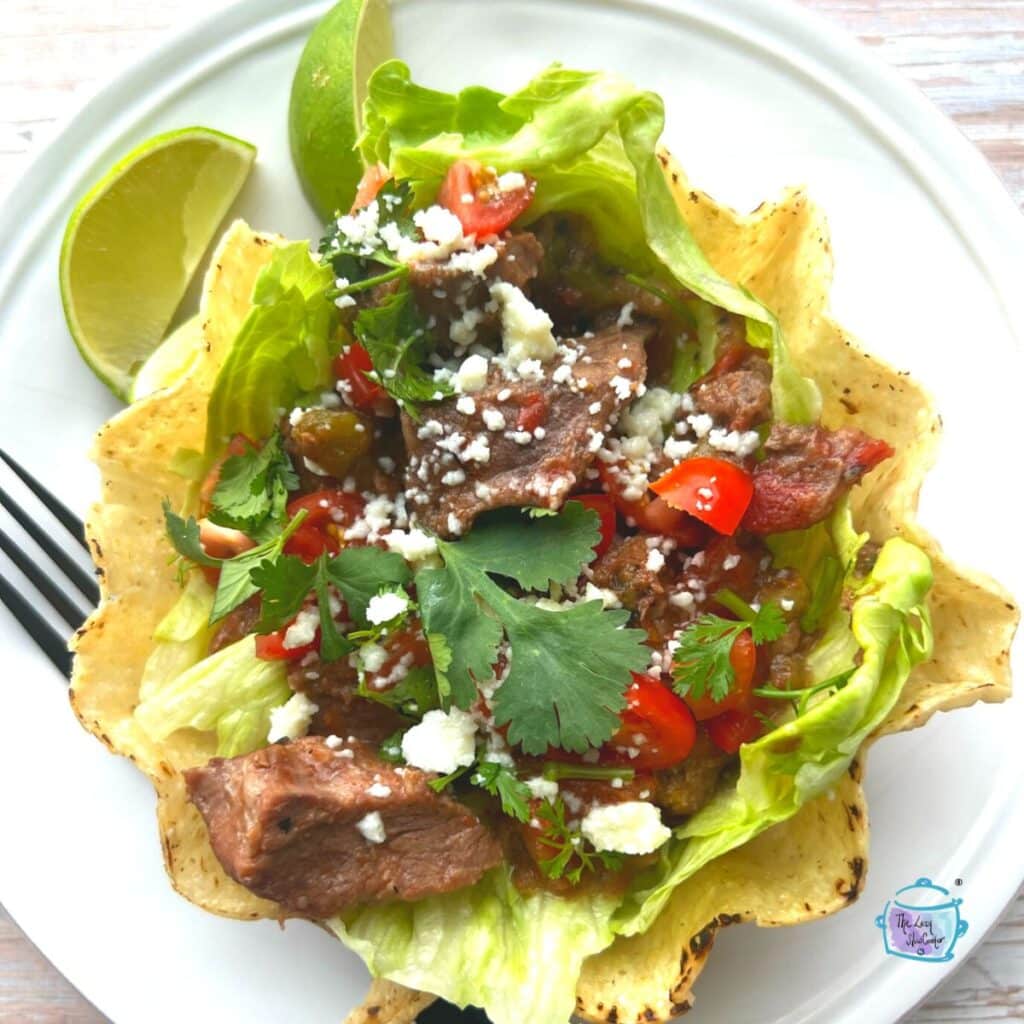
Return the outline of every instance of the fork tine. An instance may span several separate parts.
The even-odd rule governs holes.
[[[89,551],[82,522],[58,499],[5,451],[0,448],[0,457],[19,478],[39,499],[83,548]]]
[[[25,553],[4,531],[0,528],[0,548],[39,591],[68,624],[73,629],[79,628],[85,620],[85,615],[72,599],[68,597],[39,566],[34,563]]]
[[[20,508],[1,486],[0,489],[0,503],[53,561],[84,596],[94,605],[98,604],[100,596],[99,588],[93,576],[85,571],[73,560],[41,529],[37,523]]]
[[[8,580],[0,575],[0,602],[6,606],[51,662],[65,677],[71,679],[72,655],[67,649],[65,640],[13,586]]]

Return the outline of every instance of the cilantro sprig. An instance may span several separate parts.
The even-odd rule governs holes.
[[[493,761],[481,760],[470,778],[470,782],[499,799],[503,813],[521,822],[526,822],[530,819],[529,802],[532,796],[529,787],[517,777],[514,771],[506,765]]]
[[[367,241],[352,242],[340,228],[337,219],[329,224],[319,246],[323,261],[331,266],[336,278],[345,280],[349,283],[342,288],[329,290],[329,298],[363,291],[407,275],[409,268],[397,260],[389,248],[379,236]],[[392,179],[383,186],[376,196],[381,223],[393,222],[401,235],[411,238],[416,234],[411,212],[413,194],[407,182],[397,183]]]
[[[414,419],[419,420],[418,404],[449,396],[454,392],[447,382],[435,380],[424,368],[431,338],[427,322],[416,305],[408,284],[404,283],[375,307],[361,310],[353,327],[356,337],[369,354],[375,369],[371,375]]]
[[[508,726],[508,740],[530,754],[541,754],[551,745],[578,752],[600,745],[614,735],[633,671],[643,670],[648,660],[644,631],[625,628],[629,612],[604,610],[599,600],[577,604],[560,611],[545,610],[505,590],[494,577],[508,578],[524,589],[546,589],[551,582],[564,585],[576,580],[598,541],[597,514],[571,501],[558,516],[528,520],[518,513],[499,515],[481,523],[461,542],[437,542],[444,568],[422,568],[415,577],[421,612],[428,638],[442,657],[434,659],[443,698],[466,710],[477,700],[477,682],[491,677],[501,643],[507,640],[509,672],[494,696],[495,724]]]
[[[784,633],[787,625],[781,610],[776,604],[766,604],[755,610],[732,591],[722,590],[715,594],[715,601],[737,615],[736,621],[710,613],[703,614],[681,632],[673,664],[674,689],[681,695],[697,698],[707,694],[716,702],[723,700],[735,683],[735,674],[730,657],[735,640],[748,629],[755,646],[776,640]]]
[[[552,857],[539,861],[539,867],[548,878],[555,880],[565,878],[573,884],[578,884],[585,872],[595,872],[600,864],[610,870],[620,870],[624,863],[623,855],[615,852],[599,851],[590,846],[580,831],[568,825],[563,798],[557,797],[555,801],[545,800],[537,812],[537,817],[543,828],[542,843],[554,850]]]
[[[257,540],[269,540],[284,526],[289,492],[298,486],[298,478],[284,448],[281,433],[277,429],[262,447],[250,446],[244,453],[227,458],[220,470],[218,482],[211,497],[210,520],[219,525],[240,530]]]
[[[855,666],[828,678],[817,684],[807,687],[795,689],[783,689],[771,686],[757,687],[752,691],[756,696],[768,699],[788,701],[792,703],[794,712],[798,717],[808,710],[811,699],[819,693],[827,691],[840,691],[845,687],[856,670]]]

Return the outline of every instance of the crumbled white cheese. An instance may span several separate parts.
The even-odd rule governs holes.
[[[559,793],[559,787],[557,782],[545,779],[541,776],[537,776],[526,780],[525,784],[534,798],[554,801],[557,797]]]
[[[267,738],[268,743],[275,743],[283,739],[294,740],[306,735],[313,717],[320,708],[304,694],[296,691],[286,703],[270,710],[270,722]]]
[[[456,405],[457,411],[465,415],[473,415],[476,411],[476,404],[474,399],[468,395],[463,395],[457,400]]]
[[[469,393],[481,390],[486,385],[489,367],[487,359],[475,353],[464,360],[456,373],[454,379],[457,389],[464,393]]]
[[[681,399],[678,394],[659,387],[652,387],[641,397],[635,400],[622,414],[619,421],[619,431],[624,435],[645,435],[654,446],[661,444],[665,436],[667,426],[672,423],[678,413]]]
[[[622,328],[633,324],[633,312],[635,307],[635,303],[631,301],[626,303],[621,309],[620,313],[617,319],[616,326]]]
[[[359,648],[357,655],[360,668],[367,673],[378,673],[389,657],[387,650],[381,645],[374,643],[368,643]]]
[[[787,598],[782,598],[778,601],[782,610],[788,612],[793,610],[795,603],[793,599]]]
[[[490,447],[490,443],[486,435],[478,434],[462,451],[460,457],[463,462],[474,462],[485,464],[489,462],[491,454]]]
[[[621,401],[626,401],[632,392],[633,386],[632,382],[627,378],[617,375],[611,378],[610,385],[617,397]]]
[[[378,625],[388,622],[405,612],[409,606],[409,599],[405,594],[397,591],[389,591],[384,593],[373,596],[368,603],[366,611],[366,618],[371,624]]]
[[[652,548],[648,553],[646,564],[646,568],[652,572],[658,572],[665,566],[665,558],[661,551],[656,548]]]
[[[482,411],[482,416],[484,423],[488,430],[493,431],[503,430],[506,426],[506,420],[501,411],[495,408],[487,408]]]
[[[664,844],[671,836],[671,830],[662,823],[660,808],[646,801],[628,801],[621,803],[596,806],[589,811],[581,821],[581,833],[600,851],[611,851],[634,855],[651,853]]]
[[[553,333],[553,323],[547,313],[533,305],[519,287],[500,281],[491,286],[490,294],[498,303],[501,310],[503,342],[503,349],[511,365],[518,365],[528,360],[537,360],[542,363],[549,361],[555,354],[557,346]]]
[[[442,206],[434,205],[413,214],[413,221],[421,231],[425,239],[450,252],[463,243],[463,234],[462,225],[458,217]]]
[[[592,582],[588,581],[585,588],[584,595],[584,599],[588,601],[593,600],[600,600],[606,610],[611,609],[617,609],[622,607],[621,601],[614,591],[606,588],[601,588],[597,586]]]
[[[380,799],[387,799],[392,795],[392,791],[391,787],[378,781],[374,781],[366,790],[367,795]]]
[[[401,746],[403,756],[408,764],[423,770],[447,774],[461,767],[468,767],[475,758],[476,722],[470,714],[453,706],[449,711],[435,710],[427,712],[422,721],[408,730],[403,736]]]
[[[526,187],[526,178],[521,172],[513,171],[502,173],[496,180],[496,185],[499,191],[504,192],[514,191]]]
[[[674,461],[679,461],[686,458],[696,449],[697,445],[693,442],[672,438],[668,438],[664,444],[664,452],[666,456]]]
[[[383,538],[390,551],[400,554],[407,562],[414,562],[421,561],[436,554],[437,550],[436,539],[415,527],[408,531],[397,529],[385,534]]]
[[[695,603],[695,598],[693,594],[686,590],[680,590],[672,593],[669,597],[669,603],[675,607],[682,609],[689,609],[693,607]]]
[[[368,842],[375,844],[383,843],[386,838],[386,833],[382,818],[378,811],[371,811],[358,821],[355,826]]]
[[[482,278],[488,267],[495,263],[498,257],[497,251],[493,245],[487,244],[473,250],[454,253],[448,261],[447,266],[456,271],[467,272]]]
[[[282,641],[282,647],[286,650],[293,650],[310,644],[314,639],[320,623],[319,612],[315,605],[301,610],[286,631]]]

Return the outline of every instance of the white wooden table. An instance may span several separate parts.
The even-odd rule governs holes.
[[[1018,204],[1024,210],[1024,0],[800,0],[861,39],[920,86],[988,156]],[[221,0],[3,0],[0,4],[0,197],[20,173],[30,153],[98,86],[167,34],[228,3]],[[907,1024],[1024,1020],[1024,894],[1020,895],[978,953],[908,1018]],[[40,1024],[94,1024],[104,1020],[23,937],[0,907],[0,1020]]]

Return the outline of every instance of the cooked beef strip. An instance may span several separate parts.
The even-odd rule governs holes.
[[[531,232],[508,233],[492,243],[497,252],[497,258],[480,276],[468,270],[454,268],[447,262],[424,261],[411,263],[409,267],[409,282],[417,305],[423,314],[435,318],[433,333],[441,350],[449,349],[454,343],[465,344],[450,336],[451,323],[460,319],[467,310],[479,311],[481,317],[475,325],[476,341],[495,336],[500,322],[500,312],[496,304],[490,302],[489,287],[499,279],[528,292],[531,280],[537,275],[543,256],[543,247]],[[386,292],[376,296],[376,302]]]
[[[656,773],[656,786],[653,797],[653,801],[672,814],[681,816],[694,814],[710,800],[716,789],[722,770],[733,759],[714,745],[703,728],[699,728],[694,745],[687,759],[672,768]]]
[[[465,531],[482,511],[511,506],[559,507],[596,457],[595,436],[606,429],[610,419],[629,401],[644,378],[646,364],[644,345],[651,329],[640,327],[625,329],[612,328],[578,343],[581,351],[569,381],[557,383],[551,378],[556,366],[549,364],[542,381],[506,380],[498,367],[492,366],[486,387],[472,395],[474,413],[460,413],[456,397],[431,405],[419,425],[403,411],[402,424],[409,457],[405,476],[410,507],[423,525],[447,538]],[[542,418],[543,435],[520,444],[516,439],[518,419],[526,408]],[[504,429],[488,430],[483,413],[500,412],[505,422]],[[462,457],[467,446],[478,443],[485,449],[484,462]],[[630,395],[623,399],[611,383],[616,376],[630,382]],[[448,485],[442,479],[452,473]]]
[[[213,654],[253,633],[261,614],[260,596],[255,595],[227,614],[219,623],[210,640],[208,652]]]
[[[333,750],[321,738],[309,737],[230,759],[214,758],[208,765],[185,772],[188,793],[207,823],[214,852],[230,876],[258,895],[279,902],[288,913],[320,919],[361,904],[414,900],[470,885],[502,860],[501,846],[474,815],[454,799],[435,793],[427,784],[431,776],[416,769],[390,766],[360,743]],[[372,811],[380,814],[385,836],[383,842],[370,842],[356,825]],[[369,792],[374,786],[381,787],[377,796]]]
[[[631,537],[616,540],[608,550],[593,562],[591,569],[591,579],[596,586],[614,591],[624,607],[637,613],[644,625],[649,617],[658,619],[665,610],[666,588],[661,576],[668,574],[665,570],[653,571],[647,565],[650,552],[644,535],[638,534]]]
[[[768,534],[805,528],[826,518],[843,495],[869,471],[893,454],[893,449],[884,441],[878,440],[852,427],[831,431],[819,426],[778,423],[773,426],[765,444],[766,458],[755,466],[753,471],[754,493],[742,523],[745,529],[758,534]]]

